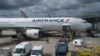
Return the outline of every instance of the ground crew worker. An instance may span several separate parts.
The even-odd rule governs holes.
[[[47,43],[49,43],[49,40],[47,36],[46,44]]]

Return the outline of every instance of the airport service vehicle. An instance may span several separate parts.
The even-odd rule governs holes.
[[[92,44],[88,44],[83,41],[84,40],[79,39],[75,39],[73,42],[73,43],[75,47],[71,50],[73,51],[67,52],[66,56],[100,56],[100,45],[94,44],[90,43]],[[84,42],[86,45],[83,45]]]
[[[29,54],[32,48],[31,47],[31,43],[29,42],[22,42],[17,45],[15,47],[13,51],[12,56],[25,56]]]
[[[64,26],[65,24],[70,26],[72,30],[76,31],[80,30],[78,31],[83,30],[85,30],[91,27],[91,24],[87,22],[87,21],[80,18],[66,17],[57,17],[59,18],[54,17],[52,18],[0,18],[0,31],[5,30],[11,29],[16,30],[17,34],[12,36],[13,38],[18,36],[19,33],[26,38],[28,37],[29,38],[34,38],[38,39],[42,32],[53,31],[62,31],[63,24]]]
[[[100,37],[100,31],[95,31],[93,32],[92,33],[93,37]]]
[[[40,46],[34,46],[31,51],[31,55],[29,56],[43,56],[43,49],[42,45]]]
[[[3,48],[1,49],[0,50],[0,56],[11,56],[11,48]]]
[[[68,43],[66,42],[60,41],[62,42],[58,42],[55,49],[56,49],[55,52],[55,56],[65,56],[68,51]]]
[[[100,33],[95,33],[94,36],[96,37],[100,37]]]

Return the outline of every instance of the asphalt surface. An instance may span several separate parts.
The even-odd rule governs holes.
[[[38,45],[42,45],[43,47],[43,54],[46,56],[55,56],[55,46],[57,42],[58,42],[61,37],[56,35],[58,34],[59,35],[57,32],[55,36],[53,36],[42,37],[38,40],[33,40],[35,39],[31,40],[23,40],[23,41],[27,41],[31,42],[32,46]],[[17,39],[13,39],[9,36],[13,33],[13,34],[17,34],[15,32],[5,31],[4,30],[3,35],[6,35],[1,38],[0,39],[0,48],[7,47],[12,48],[13,51],[13,49],[17,44],[21,42],[21,41],[20,41]],[[99,46],[100,42],[100,37],[85,37],[86,43],[89,44],[98,44]],[[71,40],[69,43],[68,41],[69,49],[69,50],[73,50],[74,45],[73,44]],[[49,43],[47,43],[47,37],[48,37]],[[79,39],[80,39],[80,38],[79,37]]]

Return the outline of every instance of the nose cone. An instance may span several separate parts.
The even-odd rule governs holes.
[[[93,24],[89,23],[87,24],[88,28],[91,28],[93,26],[91,25]]]

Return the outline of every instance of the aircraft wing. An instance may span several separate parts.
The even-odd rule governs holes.
[[[34,24],[30,23],[26,24],[27,23],[0,23],[0,29],[4,30],[8,29],[12,29],[22,31],[28,29],[41,29],[43,28],[39,25]]]

